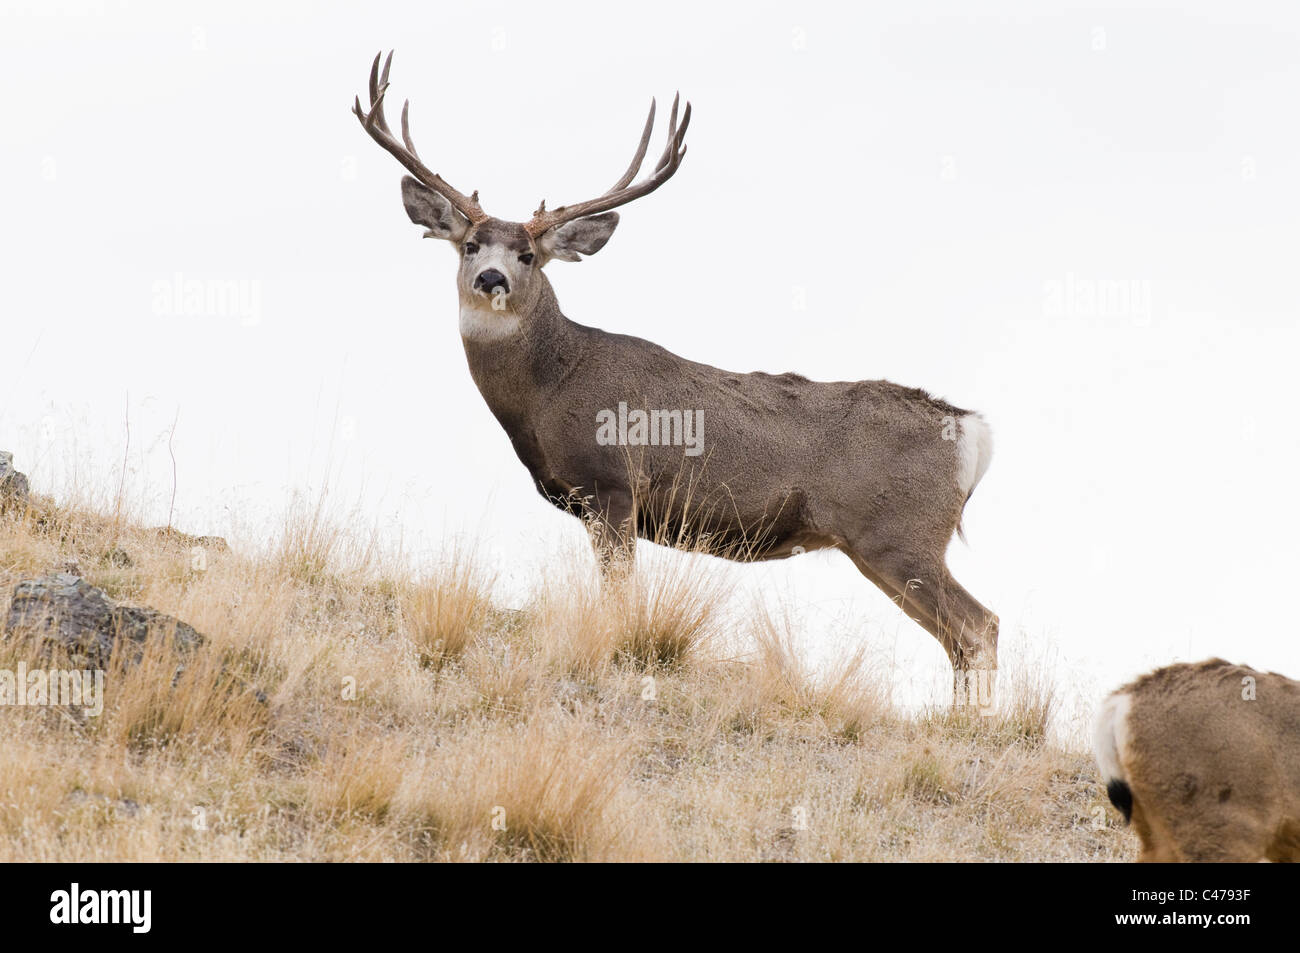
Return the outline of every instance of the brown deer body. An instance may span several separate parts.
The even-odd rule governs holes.
[[[551,259],[575,261],[602,248],[619,220],[613,208],[654,190],[675,172],[684,154],[689,103],[678,127],[676,101],[669,121],[668,144],[650,177],[629,186],[643,160],[654,120],[653,104],[633,164],[609,192],[590,202],[538,212],[525,224],[496,220],[421,164],[414,150],[403,110],[403,146],[390,133],[382,111],[389,67],[377,58],[371,74],[369,111],[354,109],[368,133],[412,171],[401,187],[408,215],[431,236],[449,240],[459,248],[460,329],[472,378],[544,497],[588,522],[603,570],[628,565],[637,539],[687,539],[733,559],[771,559],[820,548],[837,548],[941,642],[957,671],[996,668],[997,619],[950,577],[944,557],[968,498],[989,463],[992,437],[981,416],[888,381],[814,382],[794,374],[734,373],[686,360],[648,341],[577,324],[564,316],[542,268]]]

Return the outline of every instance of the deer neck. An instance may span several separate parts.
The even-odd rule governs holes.
[[[581,354],[576,326],[562,314],[552,287],[543,273],[533,280],[533,292],[527,300],[512,303],[506,310],[493,310],[489,302],[462,297],[460,309],[461,335],[471,375],[489,407],[508,430],[526,424],[543,404],[547,394],[560,382]]]

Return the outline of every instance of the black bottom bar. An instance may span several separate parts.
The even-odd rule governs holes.
[[[1097,865],[697,866],[546,867],[515,865],[453,866],[377,865],[13,865],[0,868],[0,919],[7,942],[34,935],[49,939],[142,941],[200,936],[208,940],[364,940],[386,925],[423,925],[434,939],[443,928],[486,930],[482,938],[498,941],[513,929],[524,939],[553,941],[559,937],[653,935],[665,930],[678,937],[688,922],[699,920],[730,939],[754,929],[765,931],[773,918],[796,928],[847,930],[864,940],[902,934],[936,942],[966,942],[1006,935],[1094,938],[1136,933],[1185,941],[1193,933],[1223,943],[1289,932],[1294,927],[1297,886],[1293,871],[1270,865],[1184,866]]]

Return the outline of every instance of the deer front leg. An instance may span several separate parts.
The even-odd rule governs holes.
[[[600,495],[586,520],[587,530],[595,553],[603,582],[625,579],[634,569],[636,540],[634,507],[630,494],[617,493]]]

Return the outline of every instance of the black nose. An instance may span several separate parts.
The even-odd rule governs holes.
[[[494,269],[486,269],[475,278],[475,287],[491,294],[495,292],[498,288],[508,293],[509,285],[506,276]]]

